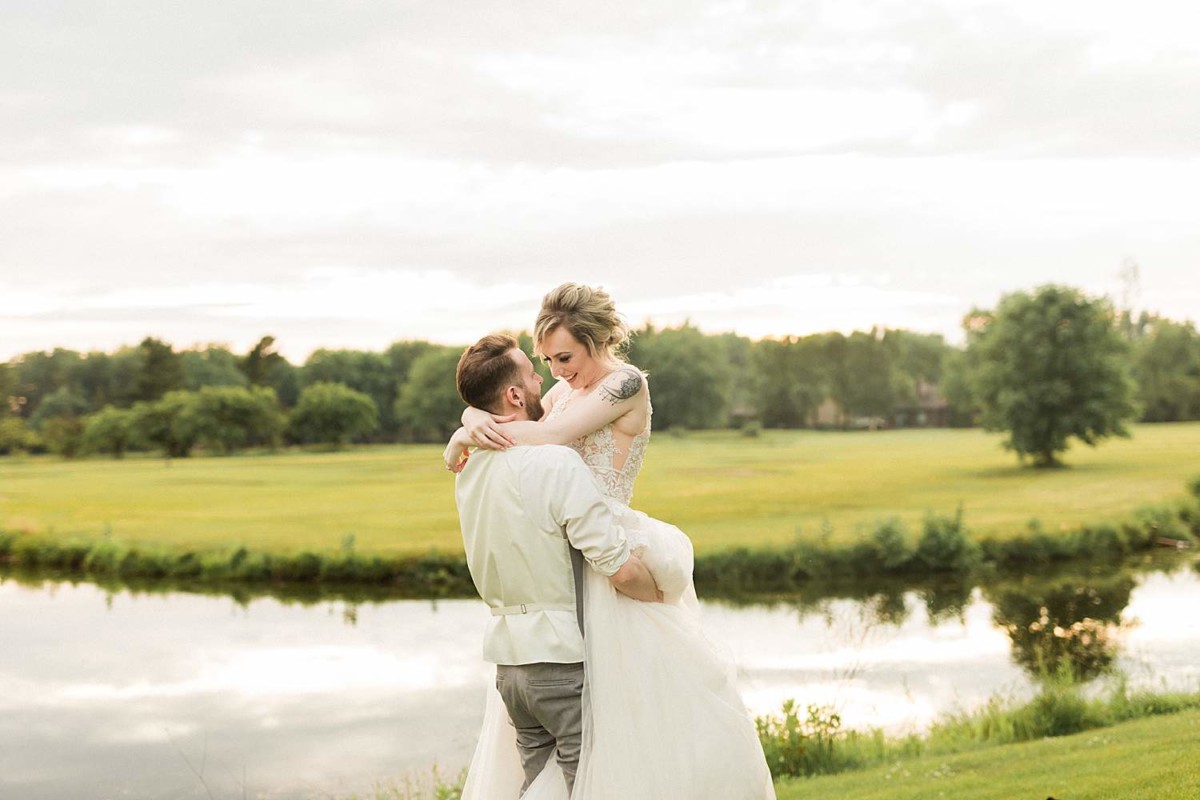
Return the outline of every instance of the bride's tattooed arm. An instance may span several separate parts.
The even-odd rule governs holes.
[[[635,424],[643,427],[649,406],[649,396],[644,375],[633,366],[623,365],[605,377],[593,391],[558,401],[566,403],[565,407],[551,419],[539,422],[517,421],[501,423],[498,427],[519,445],[556,444],[567,444],[585,435],[598,430],[628,414],[640,421]]]
[[[631,367],[623,367],[608,375],[599,388],[600,397],[614,406],[632,398],[641,390],[643,378],[639,371]]]

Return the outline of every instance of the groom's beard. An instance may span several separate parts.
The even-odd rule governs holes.
[[[541,401],[540,396],[534,392],[525,391],[525,409],[529,420],[534,421],[540,420],[544,414],[544,410]]]

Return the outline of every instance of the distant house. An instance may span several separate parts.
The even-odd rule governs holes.
[[[814,411],[810,412],[806,421],[806,426],[812,428],[844,428],[848,426],[849,418],[840,403],[827,395]]]
[[[949,423],[949,405],[936,385],[921,381],[917,381],[915,403],[898,407],[890,418],[865,416],[852,416],[831,396],[827,396],[814,411],[810,412],[805,422],[807,427],[821,429],[867,429],[929,427],[947,427]]]
[[[728,415],[730,428],[739,428],[748,423],[758,420],[758,411],[752,406],[744,403],[734,407],[730,410]]]
[[[882,417],[860,416],[852,416],[847,413],[841,404],[831,396],[826,396],[819,406],[809,414],[806,420],[806,426],[810,428],[823,429],[850,429],[875,430],[889,427],[889,421]]]
[[[947,427],[949,423],[949,404],[942,395],[937,385],[918,380],[916,387],[916,402],[912,405],[898,407],[893,416],[894,427]]]

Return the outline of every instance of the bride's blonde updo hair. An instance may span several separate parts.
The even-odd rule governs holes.
[[[599,287],[594,288],[573,283],[564,283],[544,296],[534,327],[534,342],[538,347],[556,328],[565,327],[575,339],[582,343],[593,358],[617,361],[630,340],[630,330],[623,318],[619,315],[609,294]]]

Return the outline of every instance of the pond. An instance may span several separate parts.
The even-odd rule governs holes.
[[[470,760],[489,671],[478,659],[487,611],[478,600],[351,602],[335,599],[303,603],[268,596],[246,599],[172,591],[148,591],[0,575],[0,796],[34,800],[64,798],[344,797],[439,764],[443,774],[454,774]],[[750,603],[707,601],[703,610],[709,634],[728,645],[737,661],[745,699],[755,714],[776,712],[784,698],[834,706],[850,727],[882,726],[894,731],[919,730],[939,715],[1001,695],[1028,696],[1038,670],[1069,660],[1086,675],[1117,667],[1135,684],[1189,690],[1200,688],[1200,578],[1195,562],[1178,557],[1139,568],[1003,580],[979,586],[917,586]]]

